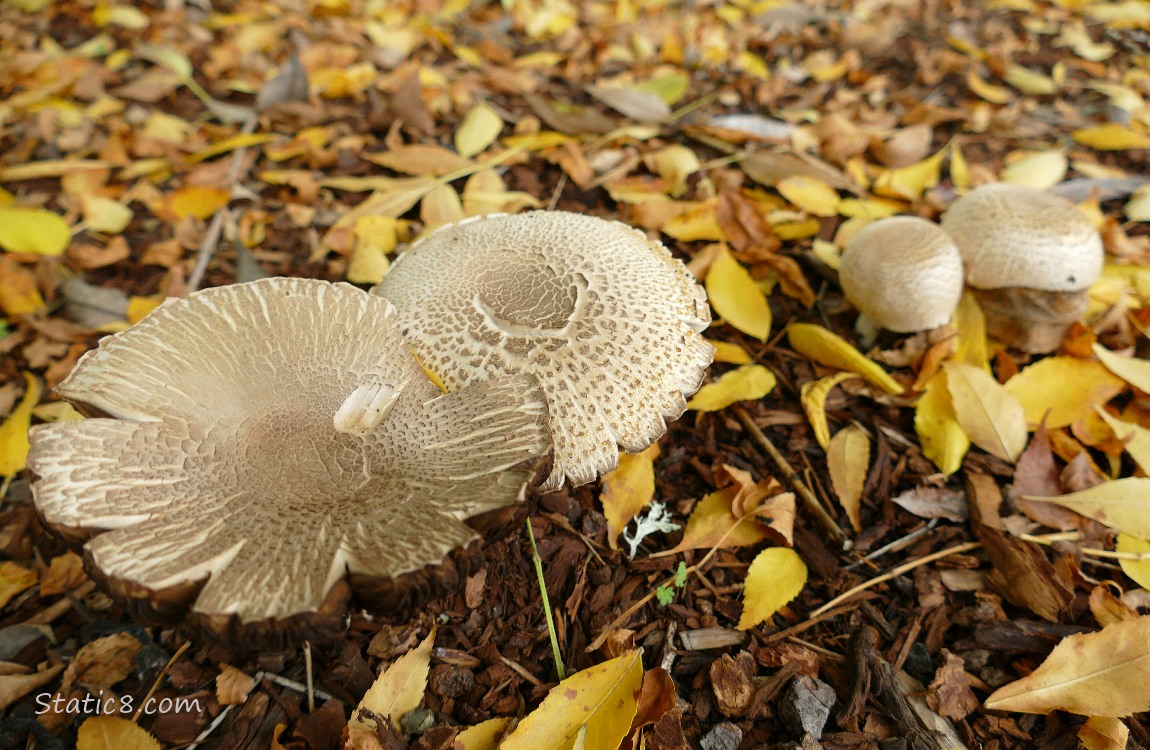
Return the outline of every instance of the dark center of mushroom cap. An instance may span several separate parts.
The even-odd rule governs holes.
[[[520,337],[564,335],[567,327],[576,315],[586,283],[581,277],[573,279],[543,262],[524,263],[521,257],[508,253],[478,277],[475,303],[487,323],[496,330],[510,336]]]

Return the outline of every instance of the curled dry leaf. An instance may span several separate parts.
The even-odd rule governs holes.
[[[836,433],[829,443],[827,451],[827,463],[834,490],[855,531],[861,531],[860,510],[860,500],[869,467],[870,453],[870,442],[866,432],[852,423]]]
[[[356,728],[373,731],[377,719],[389,719],[394,728],[398,730],[403,716],[418,706],[426,690],[431,651],[434,644],[435,632],[434,627],[426,638],[415,648],[400,657],[378,677],[361,701],[348,724],[348,728]]]
[[[1012,463],[1018,459],[1025,447],[1027,438],[1026,418],[1021,404],[984,370],[964,363],[948,362],[943,366],[947,376],[947,384],[958,423],[973,443],[992,455]]]
[[[1134,620],[1115,622],[1094,633],[1072,635],[1062,640],[1039,667],[1027,676],[995,691],[985,702],[986,709],[1032,713],[1048,713],[1054,710],[1063,710],[1086,716],[1123,717],[1150,709],[1150,616],[1142,616]]]
[[[841,382],[859,376],[850,372],[842,372],[802,384],[800,396],[802,407],[809,420],[818,443],[825,451],[829,444],[829,429],[825,412],[826,400],[831,390]]]
[[[958,422],[947,385],[946,371],[939,371],[927,381],[924,391],[915,407],[914,423],[923,454],[935,464],[943,474],[949,476],[959,469],[970,446],[970,440]]]
[[[772,391],[778,381],[772,371],[762,365],[748,364],[726,373],[717,380],[702,387],[687,403],[687,408],[707,412],[719,411],[736,402],[762,398]]]
[[[539,707],[520,722],[513,732],[500,744],[500,750],[569,750],[583,732],[583,747],[590,749],[617,748],[627,735],[636,711],[643,675],[641,650],[635,650],[570,676],[552,689]]]
[[[866,357],[846,341],[823,327],[811,324],[798,323],[788,327],[788,342],[795,351],[808,357],[821,364],[857,374],[891,394],[901,394],[905,389],[876,363]]]
[[[744,591],[744,608],[737,627],[741,630],[747,630],[765,621],[800,593],[807,580],[807,568],[796,551],[782,547],[763,550],[755,559],[747,572]]]
[[[603,477],[603,487],[600,496],[608,526],[607,538],[611,549],[618,549],[618,536],[632,519],[652,502],[655,490],[653,462],[660,454],[659,443],[654,443],[642,452],[635,454],[620,453],[617,468]]]
[[[1123,722],[1116,718],[1108,717],[1089,717],[1078,732],[1078,737],[1085,750],[1125,750],[1129,737],[1129,730]]]

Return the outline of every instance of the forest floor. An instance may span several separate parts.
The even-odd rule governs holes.
[[[935,220],[961,192],[1000,179],[1059,190],[1095,216],[1112,264],[1131,268],[1091,301],[1091,325],[1073,328],[1057,356],[1087,360],[1096,340],[1117,351],[1137,344],[1150,248],[1150,198],[1134,178],[1150,173],[1150,6],[1145,2],[1015,0],[619,1],[239,0],[235,3],[3,0],[0,4],[0,205],[47,210],[67,222],[66,242],[54,242],[47,223],[0,257],[0,417],[15,425],[30,376],[38,389],[32,424],[68,417],[51,390],[104,334],[128,327],[166,297],[272,274],[375,284],[398,249],[425,228],[481,212],[549,208],[623,220],[658,237],[702,278],[716,258],[730,253],[767,294],[769,336],[719,322],[705,335],[725,345],[708,379],[749,364],[765,365],[777,381],[767,395],[713,411],[689,410],[659,442],[651,494],[683,525],[708,494],[731,500],[742,475],[772,495],[792,488],[785,465],[823,513],[799,500],[792,528],[780,533],[759,516],[750,542],[725,535],[683,550],[681,531],[647,537],[633,560],[610,538],[600,482],[533,497],[532,524],[567,672],[577,672],[641,645],[643,670],[669,672],[642,738],[645,748],[939,748],[938,730],[971,748],[1076,748],[1082,735],[1129,732],[1128,747],[1150,747],[1146,716],[1088,726],[1075,713],[1029,714],[985,709],[989,693],[1032,672],[1062,638],[1145,612],[1150,600],[1114,559],[1082,551],[1113,547],[1113,532],[1080,516],[1062,529],[1018,513],[1015,483],[1067,492],[1136,471],[1119,441],[1084,414],[1030,438],[1029,461],[1015,464],[975,446],[945,473],[921,445],[913,392],[939,363],[938,341],[883,333],[873,348],[861,341],[832,269],[840,249],[867,220],[897,212]],[[404,732],[380,729],[375,747],[447,750],[460,727],[531,713],[558,681],[527,535],[521,529],[487,546],[481,571],[402,622],[354,611],[339,642],[244,651],[180,627],[142,627],[87,577],[78,556],[40,526],[10,429],[0,455],[13,470],[0,511],[0,748],[74,746],[84,710],[42,710],[53,697],[183,698],[134,719],[164,747],[331,749],[375,677],[436,629],[425,698]],[[786,330],[798,322],[822,325],[881,362],[909,392],[896,397],[859,378],[842,381],[819,405],[835,434],[853,424],[866,439],[865,484],[845,493],[804,409],[801,387],[835,371],[794,348]],[[799,594],[763,621],[740,630],[748,566],[764,548],[789,544],[808,569]],[[1123,387],[1106,392],[1127,420],[1146,419],[1145,393]],[[995,349],[989,360],[1000,383],[1040,358]],[[653,595],[684,561],[694,567],[664,605]],[[908,571],[839,601],[835,598],[909,562]],[[1053,605],[1017,593],[1030,587],[1058,592]],[[1052,400],[1095,406],[1070,387]],[[833,701],[828,717],[809,704]]]

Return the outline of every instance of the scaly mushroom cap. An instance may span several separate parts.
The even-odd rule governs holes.
[[[704,291],[666,248],[625,224],[572,213],[539,211],[522,214],[478,217],[441,228],[415,244],[396,261],[375,291],[395,303],[404,333],[426,367],[440,377],[449,392],[500,374],[526,373],[537,377],[546,396],[553,447],[553,471],[542,487],[547,490],[559,488],[565,476],[575,484],[586,483],[617,466],[618,445],[631,452],[643,450],[666,431],[666,422],[683,414],[687,397],[697,391],[714,350],[700,335],[711,319]]]
[[[963,282],[962,258],[954,242],[934,223],[918,217],[896,216],[874,222],[857,233],[844,249],[839,272],[840,282],[847,299],[860,311],[884,328],[903,333],[926,330],[944,325],[948,322],[962,294]]]
[[[1002,183],[994,183],[977,188],[953,203],[942,216],[941,225],[959,247],[965,264],[967,282],[974,288],[989,289],[1016,287],[1055,292],[1074,292],[1088,288],[1101,272],[1105,254],[1101,238],[1086,216],[1072,204],[1060,197],[1028,187]]]
[[[86,543],[90,562],[124,591],[193,591],[192,613],[224,627],[259,621],[283,622],[331,607],[325,600],[345,575],[372,583],[442,564],[449,553],[479,538],[463,519],[520,502],[529,475],[509,468],[546,450],[545,406],[534,382],[524,376],[491,380],[445,396],[425,375],[402,339],[391,303],[351,286],[314,280],[274,278],[203,291],[165,304],[127,332],[104,339],[56,390],[87,413],[111,416],[35,427],[28,465],[39,477],[32,487],[37,508],[47,522],[76,537],[106,530]]]

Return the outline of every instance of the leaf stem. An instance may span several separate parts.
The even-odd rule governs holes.
[[[544,577],[542,562],[537,549],[530,518],[526,518],[527,533],[531,544],[534,565],[541,595],[541,599],[552,647],[554,659],[558,676],[561,682],[566,676],[565,666],[561,654]]]

